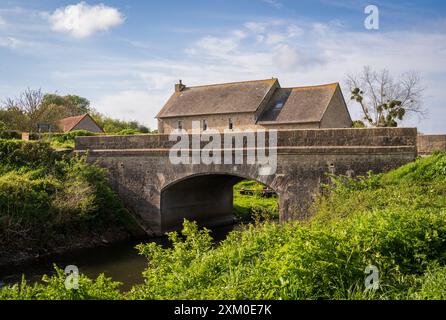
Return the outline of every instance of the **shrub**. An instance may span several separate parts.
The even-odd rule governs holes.
[[[85,130],[75,130],[70,132],[62,133],[52,133],[51,136],[51,145],[55,148],[74,148],[75,138],[79,136],[94,136],[98,134],[96,133]],[[45,134],[44,137],[48,138],[48,134]]]
[[[116,133],[118,135],[129,135],[142,134],[142,133],[139,129],[127,128],[128,129],[124,129]]]
[[[47,143],[0,140],[0,207],[0,250],[4,252],[27,246],[39,248],[44,247],[58,234],[63,234],[67,232],[71,235],[93,230],[99,232],[110,227],[117,229],[125,226],[131,232],[137,232],[136,224],[123,207],[119,199],[109,186],[105,169],[86,163],[85,158],[73,158],[62,156],[52,150]]]
[[[409,297],[413,299],[430,300],[446,300],[446,266],[441,266],[436,263],[432,263],[427,269],[424,275],[417,280],[418,289],[413,292]]]
[[[0,131],[0,139],[21,139],[21,131],[15,130],[10,130],[2,129],[4,130]]]
[[[120,299],[122,296],[119,290],[120,283],[115,282],[101,274],[94,281],[83,275],[79,276],[78,289],[66,289],[65,284],[66,276],[62,270],[56,267],[56,275],[50,276],[43,276],[41,283],[28,284],[23,278],[21,284],[10,285],[5,287],[0,290],[0,300],[64,300],[97,299]]]
[[[138,249],[148,260],[148,268],[144,271],[145,283],[135,287],[123,297],[133,299],[443,299],[446,295],[446,185],[443,173],[445,153],[417,161],[385,174],[352,179],[345,177],[334,177],[333,184],[329,185],[313,207],[315,215],[311,221],[278,223],[271,221],[244,226],[242,231],[233,231],[218,246],[214,245],[209,229],[198,229],[197,223],[185,221],[182,233],[168,233],[171,247],[165,248],[155,243],[141,244]],[[379,272],[379,288],[375,290],[365,288],[365,267],[375,265]],[[9,288],[0,291],[0,297],[11,298],[18,290]],[[21,296],[36,298],[36,293]],[[80,295],[81,298],[95,295]],[[48,290],[53,291],[51,283]]]
[[[235,216],[241,221],[262,220],[277,219],[279,216],[278,200],[276,196],[269,198],[265,198],[261,197],[261,191],[265,185],[253,180],[245,180],[235,185],[233,189],[234,194],[233,203]],[[240,189],[247,189],[255,191],[252,195],[244,195],[240,194]]]
[[[442,170],[445,153],[427,159],[423,159],[383,175],[369,175],[358,179],[338,178],[319,199],[313,208],[316,215],[313,220],[306,222],[288,222],[281,225],[270,222],[248,226],[242,231],[234,231],[218,247],[214,248],[207,230],[198,230],[195,224],[185,222],[183,237],[171,233],[172,248],[165,249],[155,244],[141,245],[138,250],[149,259],[148,269],[144,272],[145,284],[135,287],[130,294],[130,298],[143,299],[357,299],[406,299],[412,297],[439,297],[443,294],[440,287],[433,288],[434,279],[443,279],[443,270],[434,272],[428,267],[434,263],[444,267],[446,256],[446,220],[445,185]],[[364,287],[365,268],[370,265],[378,266],[380,286],[375,292]]]
[[[57,153],[53,152],[49,144],[44,142],[29,142],[18,140],[0,140],[0,162],[1,166],[9,168],[16,168],[16,169],[24,167],[34,169],[41,167],[50,166],[60,157]]]

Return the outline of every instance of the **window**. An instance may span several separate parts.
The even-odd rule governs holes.
[[[282,109],[283,105],[284,105],[283,102],[277,102],[274,107],[275,110],[279,110]]]
[[[203,131],[206,131],[208,129],[208,125],[207,120],[203,120]]]
[[[231,118],[229,118],[228,121],[228,126],[231,131],[233,128],[233,122]]]
[[[180,130],[182,130],[183,129],[182,122],[183,121],[179,120],[177,125],[177,129]]]

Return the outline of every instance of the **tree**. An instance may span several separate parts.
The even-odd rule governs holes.
[[[354,120],[352,123],[352,128],[364,128],[366,127],[363,121],[359,120]]]
[[[6,124],[9,130],[34,131],[37,129],[37,123],[45,123],[53,125],[53,130],[56,129],[57,121],[66,117],[80,115],[89,113],[107,133],[116,133],[130,128],[136,132],[145,133],[149,133],[150,129],[142,125],[136,121],[124,121],[113,119],[95,111],[90,105],[90,101],[83,97],[75,95],[68,95],[62,96],[55,93],[47,94],[43,94],[41,90],[34,90],[28,88],[16,98],[8,98],[4,100],[0,112],[0,120]]]
[[[418,74],[414,72],[406,72],[396,79],[390,74],[388,70],[374,71],[366,65],[360,74],[348,75],[347,83],[351,92],[351,99],[357,102],[362,107],[363,118],[368,125],[376,127],[396,127],[400,121],[412,114],[423,116],[427,113],[422,106],[422,95],[423,89],[420,85],[420,78]]]
[[[67,95],[63,96],[53,93],[55,94],[45,94],[43,98],[42,105],[49,107],[51,106],[59,109],[60,113],[60,118],[81,115],[86,113],[90,113],[94,111],[90,106],[90,101],[83,97],[75,95]]]
[[[23,92],[16,98],[8,98],[4,101],[4,105],[3,109],[6,110],[9,121],[15,129],[21,130],[25,130],[29,131],[36,127],[37,124],[40,120],[44,111],[40,108],[43,97],[43,93],[40,89],[36,90],[28,88]]]

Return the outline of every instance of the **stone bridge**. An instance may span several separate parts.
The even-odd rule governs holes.
[[[184,218],[197,221],[200,225],[211,226],[233,222],[233,185],[244,179],[254,179],[272,188],[279,196],[280,221],[292,218],[305,218],[308,214],[308,208],[315,194],[319,191],[321,182],[327,181],[327,173],[347,175],[363,175],[369,171],[380,172],[394,168],[414,160],[417,155],[417,130],[413,128],[379,128],[371,129],[278,130],[277,135],[277,169],[274,175],[259,175],[259,164],[249,164],[172,164],[169,158],[169,151],[176,141],[169,141],[169,135],[102,136],[82,137],[76,138],[75,152],[79,154],[87,154],[88,162],[95,162],[108,170],[111,185],[121,198],[124,204],[137,219],[148,235],[159,235],[179,228]],[[245,146],[242,151],[245,156],[249,149]],[[194,152],[192,148],[187,152]]]

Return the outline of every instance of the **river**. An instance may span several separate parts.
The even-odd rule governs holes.
[[[83,249],[76,250],[65,254],[51,256],[42,260],[17,266],[12,269],[3,270],[0,274],[0,284],[13,284],[21,281],[22,275],[24,275],[27,281],[33,283],[41,280],[43,274],[55,274],[53,266],[54,262],[59,268],[64,268],[69,265],[73,265],[77,266],[80,272],[92,278],[96,278],[99,274],[103,273],[114,280],[122,283],[121,289],[125,291],[129,290],[133,285],[143,283],[142,273],[147,264],[147,259],[139,255],[135,247],[139,243],[155,242],[167,247],[169,244],[167,238],[164,237],[160,238],[153,238],[143,239],[93,248]],[[239,225],[232,225],[216,228],[212,228],[212,236],[217,242],[225,239],[228,233]]]

